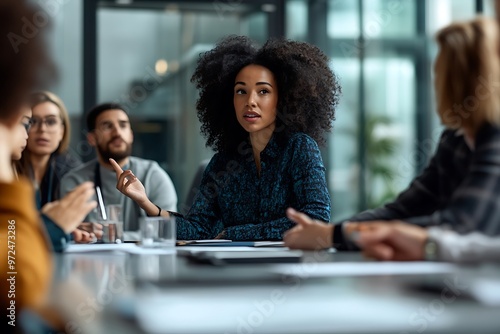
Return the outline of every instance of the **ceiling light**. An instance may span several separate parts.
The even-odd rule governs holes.
[[[155,66],[155,70],[158,75],[164,75],[167,73],[168,69],[168,62],[164,59],[160,59],[156,62]]]

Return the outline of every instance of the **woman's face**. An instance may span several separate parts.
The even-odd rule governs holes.
[[[21,159],[22,154],[27,144],[28,134],[30,123],[31,116],[32,114],[31,109],[26,105],[23,109],[22,115],[18,123],[14,129],[13,134],[13,144],[14,144],[12,152],[12,157],[11,155],[12,160],[17,160]]]
[[[237,119],[239,123],[245,130],[251,134],[255,134],[264,130],[274,130],[277,112],[278,94],[278,87],[273,73],[268,69],[262,66],[253,64],[247,66],[240,70],[235,79],[234,92],[234,97],[233,101]]]
[[[35,155],[49,155],[56,151],[63,137],[65,131],[60,114],[59,108],[51,102],[44,102],[37,105],[32,109],[32,126],[29,133],[28,143],[27,147],[30,152]]]

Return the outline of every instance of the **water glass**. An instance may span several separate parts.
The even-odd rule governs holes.
[[[175,217],[165,218],[167,217],[142,217],[139,221],[140,225],[141,241],[141,245],[145,247],[154,247],[171,248],[175,247],[176,237],[176,232]]]
[[[112,204],[106,206],[107,219],[105,220],[100,217],[97,222],[94,226],[94,234],[98,235],[96,230],[102,230],[102,236],[98,240],[99,242],[106,243],[121,243],[124,241],[123,234],[122,206],[119,204]]]

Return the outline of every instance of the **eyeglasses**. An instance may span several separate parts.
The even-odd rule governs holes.
[[[47,131],[55,131],[58,125],[62,124],[62,120],[54,116],[52,117],[48,117],[44,119],[36,117],[32,117],[31,120],[30,124],[32,128],[37,128],[35,127],[41,128],[42,124],[45,124]]]

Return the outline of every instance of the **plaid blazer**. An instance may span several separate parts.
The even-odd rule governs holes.
[[[488,235],[500,235],[500,129],[491,125],[484,125],[477,133],[474,151],[470,149],[463,136],[455,130],[444,130],[435,153],[426,169],[392,202],[383,207],[363,212],[351,217],[348,221],[399,220],[422,226],[446,225],[450,228],[462,234],[474,231],[479,231]],[[341,224],[335,226],[334,243],[340,246],[353,246],[343,238]]]

